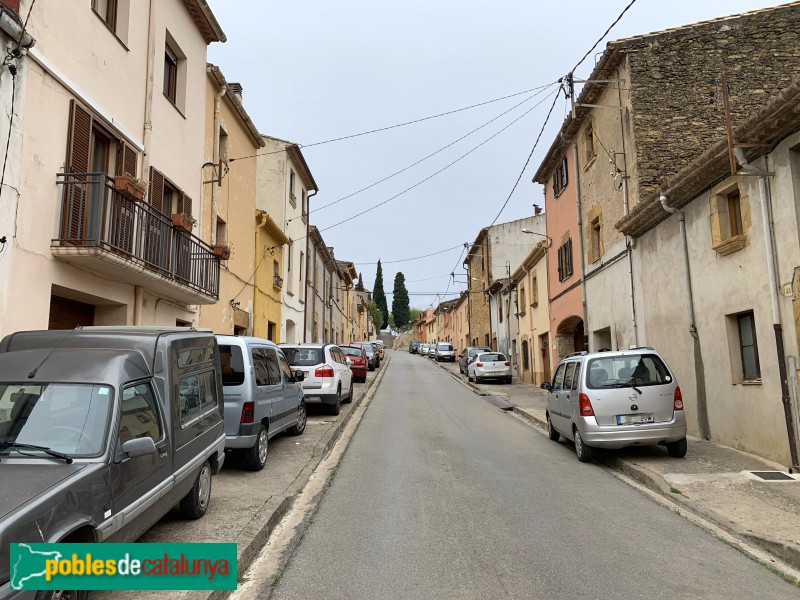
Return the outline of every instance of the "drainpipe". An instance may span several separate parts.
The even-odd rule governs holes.
[[[308,286],[306,282],[302,282],[304,286],[304,302],[303,306],[304,318],[304,323],[303,342],[307,344],[308,318]],[[310,262],[309,247],[310,248],[309,236],[310,230],[309,222],[310,220],[307,215],[306,222],[306,229],[305,233],[306,247],[305,259],[307,264]],[[313,194],[309,193],[306,196],[308,208],[310,213],[310,199],[318,194],[318,190],[314,190]],[[305,279],[308,280],[307,265],[305,269]],[[301,215],[302,213],[302,206],[301,204]]]
[[[155,57],[155,47],[156,27],[155,10],[156,0],[150,0],[149,12],[148,50],[147,63],[146,90],[143,141],[142,179],[149,179],[150,155],[150,151],[152,132],[152,124],[154,81]]]
[[[584,333],[587,334],[589,330],[587,294],[586,283],[586,269],[584,247],[584,236],[582,216],[582,202],[581,197],[580,174],[579,153],[577,143],[574,139],[572,145],[574,153],[575,171],[576,193],[577,221],[580,253],[582,302],[584,328]],[[555,335],[552,339],[547,339],[550,346],[555,340]],[[546,351],[552,355],[550,347]],[[548,291],[549,289],[549,275],[548,277]]]
[[[221,102],[228,89],[228,85],[223,85],[220,90],[215,96],[214,105],[214,112],[213,123],[214,131],[212,155],[214,164],[218,169],[220,158],[219,153],[221,109]],[[221,185],[222,173],[218,173],[219,183],[212,182],[211,186],[211,206],[210,237],[213,244],[228,240],[216,240],[216,223],[218,211],[216,200],[216,195],[217,187]],[[200,231],[202,231],[202,222]]]
[[[698,414],[698,426],[701,437],[707,440],[711,439],[710,426],[708,415],[705,382],[704,361],[702,355],[698,331],[697,332],[694,306],[693,289],[691,278],[688,243],[684,213],[667,205],[668,198],[663,190],[659,199],[663,209],[667,212],[678,216],[685,275],[685,281],[687,293],[687,313],[689,325],[689,332],[693,339],[696,388],[696,399]]]
[[[135,286],[134,312],[133,317],[133,326],[140,326],[142,323],[143,295],[143,288],[140,286]]]
[[[757,176],[759,180],[759,194],[769,285],[773,326],[774,331],[781,389],[782,400],[789,442],[789,446],[792,464],[790,472],[800,471],[797,443],[789,390],[783,336],[783,328],[778,299],[774,238],[774,234],[771,207],[771,200],[767,178],[771,173],[759,170],[748,162],[741,148],[735,148],[735,153],[745,175]]]

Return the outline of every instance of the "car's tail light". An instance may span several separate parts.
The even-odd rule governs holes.
[[[326,378],[334,378],[334,372],[332,367],[328,365],[323,365],[323,366],[315,370],[315,377]]]
[[[682,394],[679,386],[676,386],[674,393],[674,410],[676,411],[685,409],[684,408],[682,397]]]
[[[586,394],[582,393],[579,396],[579,405],[580,415],[585,417],[594,416],[594,412],[589,398]]]
[[[477,365],[475,366],[479,367],[483,367],[484,365],[484,364],[479,362],[475,364]]]
[[[241,418],[241,423],[254,423],[254,402],[245,402],[242,409]]]
[[[510,366],[510,362],[505,362],[504,365],[506,366]]]

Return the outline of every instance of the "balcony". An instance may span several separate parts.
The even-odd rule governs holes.
[[[57,183],[63,187],[60,236],[52,241],[51,250],[55,258],[80,266],[90,271],[128,284],[141,286],[154,294],[179,302],[190,304],[212,304],[219,299],[220,260],[211,247],[198,237],[175,228],[169,216],[158,211],[148,204],[133,199],[127,194],[115,190],[113,179],[102,173],[59,173]]]
[[[274,275],[273,282],[274,287],[278,289],[282,289],[283,285],[283,278],[277,275]]]

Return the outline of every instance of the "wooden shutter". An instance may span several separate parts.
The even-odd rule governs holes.
[[[164,188],[164,175],[151,166],[150,171],[149,203],[156,211],[166,215],[170,207],[165,211],[164,202],[163,204]]]
[[[178,192],[177,208],[177,212],[185,215],[191,218],[192,214],[192,199],[182,192]]]
[[[135,148],[123,141],[119,141],[118,146],[116,166],[116,175],[124,175],[135,178],[137,177],[138,167],[138,153]]]
[[[146,261],[157,268],[166,269],[166,257],[167,253],[165,247],[170,229],[163,219],[147,212],[146,221],[146,229],[144,255]],[[149,203],[155,212],[163,215],[164,175],[151,166],[150,170]]]
[[[191,273],[191,239],[188,234],[175,230],[173,235],[176,237],[175,250],[175,271],[177,276],[189,282]],[[178,191],[177,206],[177,212],[192,217],[192,199],[181,191]]]
[[[111,242],[120,250],[126,253],[132,253],[135,222],[135,202],[117,193],[113,195],[111,224],[113,233]],[[137,178],[138,153],[134,148],[125,142],[120,140],[117,145],[117,154],[115,175]]]
[[[86,174],[90,168],[91,140],[93,121],[93,114],[72,99],[70,106],[67,152],[65,167],[66,173],[76,173],[81,174],[67,177],[65,183],[64,204],[62,214],[62,239],[74,242],[82,241],[86,237],[85,232],[88,215],[87,211],[88,183]]]

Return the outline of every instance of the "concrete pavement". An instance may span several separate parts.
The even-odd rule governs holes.
[[[741,540],[759,547],[795,569],[800,569],[800,477],[788,474],[786,467],[716,443],[689,437],[689,449],[684,459],[675,459],[668,456],[665,449],[657,447],[633,447],[615,451],[595,450],[595,460],[625,474],[684,509],[692,511],[710,521]],[[514,405],[514,412],[541,429],[546,430],[546,392],[535,386],[516,381],[512,384],[471,384],[459,372],[458,363],[439,363],[440,367],[476,393],[501,397]],[[782,472],[787,479],[782,481],[769,481],[752,474],[758,472]],[[562,439],[561,444],[572,448],[572,444]]]

